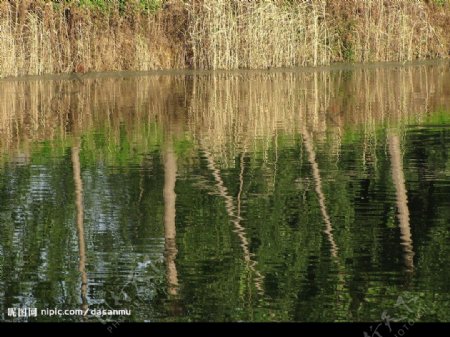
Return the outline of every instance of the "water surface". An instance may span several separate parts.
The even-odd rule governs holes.
[[[437,64],[309,71],[201,73],[4,81],[0,83],[0,316],[3,321],[98,321],[97,316],[9,317],[7,308],[110,309],[130,309],[131,316],[102,317],[102,320],[151,321],[381,321],[383,314],[420,321],[450,321],[450,73],[448,63]]]

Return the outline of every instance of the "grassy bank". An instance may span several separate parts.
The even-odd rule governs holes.
[[[282,67],[330,64],[336,62],[410,61],[420,59],[449,57],[449,35],[444,34],[450,23],[450,5],[448,1],[373,0],[328,1],[324,0],[312,1],[288,0],[267,1],[189,0],[146,0],[126,1],[82,0],[78,1],[18,0],[0,0],[0,77],[68,72],[165,69],[171,68],[224,69]]]

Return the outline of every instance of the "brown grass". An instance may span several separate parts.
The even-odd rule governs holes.
[[[362,62],[385,61],[409,61],[419,59],[447,57],[449,52],[448,23],[450,19],[450,4],[437,5],[433,1],[387,0],[355,0],[341,1],[321,0],[309,1],[297,0],[249,1],[227,0],[177,0],[165,1],[163,7],[155,14],[145,13],[129,6],[121,13],[118,8],[108,11],[77,7],[74,3],[57,7],[43,0],[0,1],[0,77],[53,73],[130,70],[144,70],[174,68],[224,69],[284,67],[326,64],[343,61]]]
[[[444,33],[443,21],[437,26],[430,15],[440,13],[449,20],[449,13],[442,12],[441,8],[427,6],[424,1],[393,0],[307,1],[252,1],[204,0],[189,7],[191,24],[189,28],[193,53],[193,66],[199,68],[222,69],[247,68],[286,67],[312,65],[322,65],[340,61],[370,62],[377,61],[406,61],[447,56],[449,46]]]
[[[2,1],[0,5],[0,77],[23,75],[33,75],[53,73],[129,70],[146,70],[164,68],[178,68],[184,66],[183,51],[177,43],[173,44],[164,31],[172,13],[163,13],[152,15],[134,11],[120,15],[118,10],[110,12],[80,8],[73,4],[60,9],[55,9],[52,4],[41,1],[31,1],[21,0],[8,2]]]

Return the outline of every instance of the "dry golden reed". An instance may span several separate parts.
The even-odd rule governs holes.
[[[178,0],[162,1],[162,7],[155,13],[148,13],[134,9],[130,6],[122,10],[114,7],[110,10],[80,7],[75,2],[57,6],[45,0],[0,0],[0,77],[72,72],[165,69],[170,68],[221,69],[286,67],[330,64],[336,62],[410,61],[418,59],[439,58],[447,57],[449,52],[448,23],[450,19],[450,3],[416,0],[354,0],[342,1],[320,0],[256,0],[252,1],[230,0]]]
[[[189,30],[193,55],[193,65],[198,68],[223,69],[246,68],[285,67],[312,65],[323,65],[341,61],[367,62],[382,61],[404,61],[447,56],[449,48],[442,26],[437,26],[430,15],[432,11],[424,1],[397,0],[372,0],[328,1],[324,0],[308,1],[251,1],[206,0],[190,5],[190,23]],[[441,13],[448,18],[448,3],[446,12]],[[433,9],[440,14],[441,9],[437,7]]]
[[[173,12],[162,17],[161,13],[156,15],[131,11],[127,13],[119,13],[119,9],[106,12],[95,9],[80,8],[73,4],[56,7],[51,2],[25,0],[7,1],[0,0],[0,77],[24,75],[35,75],[57,73],[97,71],[141,70],[184,67],[184,52],[180,49],[181,44],[172,44],[164,31],[164,26],[168,25]]]

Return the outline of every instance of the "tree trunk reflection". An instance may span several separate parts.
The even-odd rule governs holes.
[[[391,160],[391,169],[392,177],[396,193],[397,214],[401,235],[401,244],[403,248],[405,265],[408,271],[412,271],[414,267],[413,256],[414,256],[412,236],[411,234],[410,219],[407,194],[405,183],[401,153],[400,140],[398,135],[388,135],[389,149],[389,153]]]
[[[304,142],[304,145],[308,155],[308,160],[311,166],[313,178],[315,183],[315,190],[318,197],[319,205],[322,215],[323,220],[325,224],[325,231],[324,231],[327,236],[330,246],[331,254],[333,258],[337,258],[338,248],[334,240],[332,224],[328,213],[325,201],[325,196],[322,189],[322,182],[318,165],[316,160],[316,156],[312,140],[306,128],[302,128],[302,134]]]
[[[79,245],[79,270],[81,274],[81,291],[82,307],[83,311],[86,311],[88,307],[87,298],[87,285],[88,281],[86,269],[86,250],[84,228],[84,218],[83,195],[83,183],[81,177],[80,160],[79,156],[80,146],[80,141],[78,138],[72,148],[71,156],[73,169],[73,177],[75,189],[76,220]]]
[[[178,291],[178,275],[175,261],[177,253],[176,240],[176,225],[175,221],[176,215],[176,196],[175,189],[177,169],[177,162],[176,155],[173,149],[173,144],[171,138],[168,142],[164,155],[164,188],[163,192],[164,200],[164,220],[165,242],[166,270],[168,285],[168,291],[170,295],[177,295]]]
[[[244,261],[245,261],[250,269],[255,275],[254,281],[256,288],[260,294],[264,294],[263,285],[263,277],[259,271],[255,267],[257,262],[253,260],[249,248],[249,242],[247,238],[246,231],[240,222],[241,218],[240,213],[241,206],[240,205],[243,182],[243,155],[241,158],[240,184],[238,198],[237,212],[235,211],[234,200],[229,194],[227,187],[225,186],[219,170],[216,166],[214,159],[211,153],[210,153],[203,144],[202,149],[208,163],[208,167],[211,171],[216,183],[217,188],[221,197],[225,200],[225,205],[228,216],[229,216],[234,227],[234,232],[238,235],[243,252]]]

